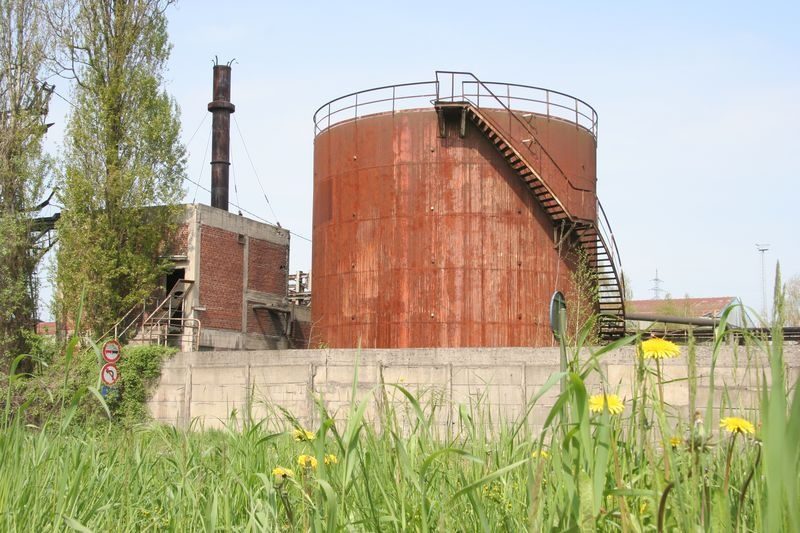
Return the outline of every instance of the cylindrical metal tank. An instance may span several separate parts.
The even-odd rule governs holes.
[[[458,113],[446,112],[432,105],[400,110],[399,87],[408,93],[420,91],[426,102],[433,100],[420,83],[380,89],[371,99],[365,92],[347,96],[338,106],[324,105],[315,117],[314,194],[312,272],[312,336],[314,346],[374,348],[508,346],[550,346],[553,342],[548,317],[550,297],[555,290],[569,290],[576,261],[558,243],[571,238],[546,210],[498,147],[475,123]],[[499,125],[508,119],[506,135],[513,135],[521,146],[534,142],[523,138],[532,131],[550,159],[567,175],[576,212],[583,210],[586,219],[595,217],[596,148],[594,111],[591,128],[553,114],[516,112],[513,118],[499,103],[497,111],[485,110]],[[391,111],[372,113],[369,104],[391,105]],[[520,117],[530,126],[517,131]],[[392,98],[381,98],[391,88]]]

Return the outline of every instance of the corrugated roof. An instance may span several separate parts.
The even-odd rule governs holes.
[[[648,300],[630,300],[626,302],[626,311],[639,313],[672,315],[688,317],[718,317],[727,306],[737,301],[737,297],[710,297],[708,298],[683,298]]]

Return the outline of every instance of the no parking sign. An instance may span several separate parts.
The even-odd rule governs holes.
[[[114,340],[110,340],[105,343],[102,348],[102,355],[104,360],[109,363],[116,363],[119,359],[121,355],[121,346],[118,341]]]

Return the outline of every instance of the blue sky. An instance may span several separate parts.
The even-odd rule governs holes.
[[[181,108],[185,140],[189,150],[189,178],[209,184],[208,156],[204,154],[210,127],[210,116],[189,144],[189,140],[206,115],[211,93],[211,65],[216,55],[223,63],[234,57],[232,99],[237,107],[235,116],[260,180],[282,225],[303,236],[311,236],[313,130],[311,117],[318,106],[340,95],[375,86],[433,79],[435,69],[472,71],[480,78],[547,87],[587,100],[599,113],[598,190],[621,249],[623,264],[636,298],[650,298],[655,269],[672,296],[739,296],[749,305],[761,309],[761,265],[755,242],[771,243],[767,258],[768,277],[772,279],[775,261],[780,259],[785,277],[800,274],[800,242],[797,219],[800,133],[800,3],[707,2],[654,5],[644,2],[467,2],[431,4],[427,2],[319,2],[291,3],[185,0],[169,11],[172,51],[166,86]],[[231,201],[273,222],[275,218],[267,206],[234,124],[232,135],[232,156],[239,201],[232,190]],[[291,270],[310,268],[311,245],[300,237],[292,238]],[[59,122],[67,106],[54,102],[54,119]],[[187,202],[195,199],[195,186],[187,182]],[[196,201],[208,204],[209,194],[199,189]],[[67,83],[60,81],[58,91],[64,93]]]

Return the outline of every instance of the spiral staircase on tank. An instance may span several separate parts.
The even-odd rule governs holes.
[[[527,185],[533,195],[563,235],[573,235],[573,240],[584,250],[590,266],[596,274],[597,288],[597,303],[600,314],[599,332],[602,337],[609,340],[622,336],[625,332],[624,284],[618,250],[606,216],[600,203],[595,197],[596,209],[594,218],[581,218],[571,211],[565,201],[556,194],[554,187],[556,181],[576,189],[568,177],[538,140],[532,120],[534,113],[522,113],[512,108],[510,87],[525,87],[481,81],[471,73],[437,71],[435,108],[442,118],[447,114],[460,113],[461,136],[466,134],[466,120],[471,121],[496,148],[515,172]],[[568,117],[553,117],[558,120],[569,120],[589,130],[596,139],[596,115],[587,104],[561,93],[535,88],[528,88],[544,91],[547,99],[540,102],[547,105],[547,115],[550,119],[550,107],[568,109],[562,104],[549,102],[552,93],[574,100],[574,120],[570,108]],[[503,112],[510,125],[504,128],[494,116],[499,108]],[[489,86],[501,86],[510,90],[506,95],[497,95]],[[514,129],[524,132],[524,139],[510,133]],[[590,116],[579,109],[580,103],[592,111]],[[439,128],[444,128],[445,121],[441,119]],[[581,124],[581,118],[587,119],[585,124]],[[523,98],[521,100],[540,101]]]

